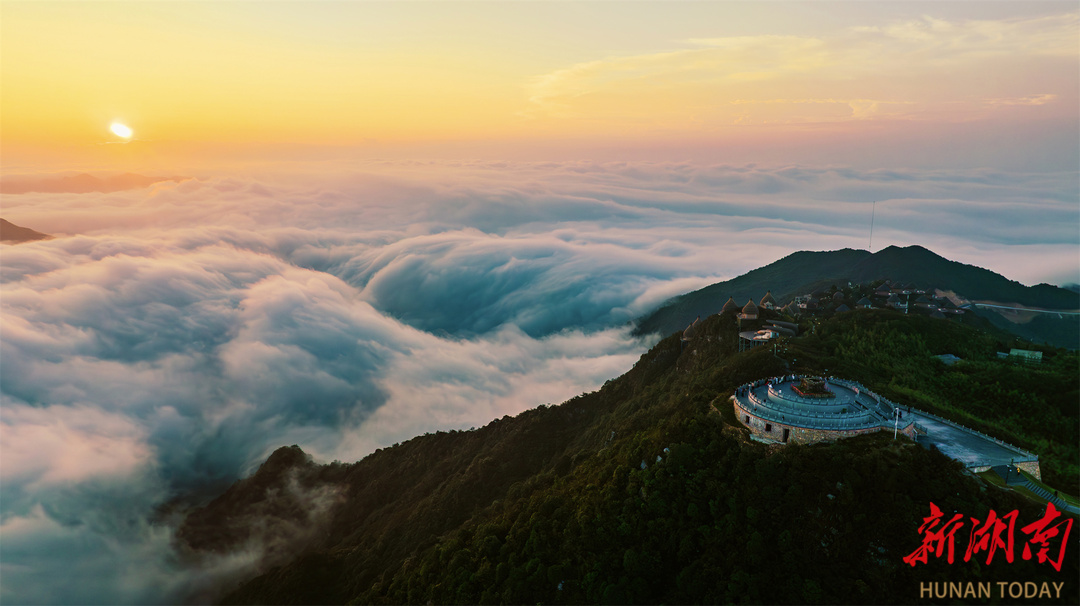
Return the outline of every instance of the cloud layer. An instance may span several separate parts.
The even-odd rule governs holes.
[[[211,562],[181,564],[170,550],[171,528],[153,512],[170,497],[213,492],[251,470],[275,447],[295,443],[324,460],[350,460],[425,431],[482,425],[491,419],[590,390],[629,368],[649,342],[630,339],[627,323],[674,295],[756,268],[797,250],[866,246],[872,202],[877,201],[873,246],[922,244],[951,259],[982,265],[1024,282],[1077,280],[1077,183],[1075,173],[1018,174],[989,171],[887,171],[636,163],[370,163],[323,167],[292,175],[213,176],[112,193],[32,193],[4,196],[4,218],[59,237],[1,249],[0,455],[3,600],[14,602],[166,602],[190,597],[257,564],[258,550]]]

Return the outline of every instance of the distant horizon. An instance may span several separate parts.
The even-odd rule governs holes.
[[[794,250],[776,260],[779,260],[801,252],[837,252],[845,250],[865,251],[872,254],[891,248],[903,249],[910,248],[920,248],[936,255],[938,254],[933,250],[917,244],[904,245],[898,244],[891,244],[876,250],[877,251],[867,248],[858,248],[848,247],[837,249],[822,249],[818,250],[806,249]],[[1074,282],[1068,282],[1061,284],[1055,284],[1047,282],[1040,282],[1036,283],[1020,283],[1026,286],[1050,285],[1069,290],[1076,290],[1069,287],[1080,287],[1080,283]],[[61,233],[57,234],[44,234],[50,238],[59,237],[68,237],[80,234],[66,233]],[[16,225],[15,227],[33,230],[31,226]],[[741,275],[763,266],[749,269]],[[997,274],[1012,280],[1012,278],[1003,274]],[[196,177],[184,177],[182,179],[193,179]],[[88,173],[79,173],[77,177]],[[126,173],[122,176],[130,175],[133,173]],[[974,264],[968,264],[977,267],[982,267]]]

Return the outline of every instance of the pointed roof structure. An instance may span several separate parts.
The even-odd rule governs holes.
[[[840,304],[835,310],[835,312],[840,313],[844,312],[851,311],[849,307],[845,304]]]
[[[835,301],[841,301],[845,298],[842,292],[838,290],[832,296],[832,300]]]
[[[700,315],[684,330],[682,337],[682,341],[688,341],[692,339],[696,331],[696,326],[700,320]]]
[[[724,304],[720,313],[724,313],[732,311],[738,311],[739,307],[732,297],[729,297],[728,301]]]
[[[737,316],[741,319],[746,320],[755,320],[758,318],[759,310],[758,308],[751,299],[747,303],[742,309],[742,312]]]
[[[855,303],[855,307],[859,307],[868,308],[875,306],[867,297],[862,297],[864,298],[859,299],[857,303]]]
[[[934,310],[930,315],[931,318],[940,319],[944,319],[947,317],[939,310]]]
[[[759,301],[759,306],[769,309],[773,309],[777,307],[777,304],[775,300],[771,295],[771,291],[767,291],[763,298]]]

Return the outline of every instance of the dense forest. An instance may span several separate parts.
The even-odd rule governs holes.
[[[936,412],[1040,453],[1046,481],[1076,493],[1079,360],[1074,352],[1045,348],[1042,367],[1014,366],[994,353],[1013,344],[965,325],[867,309],[804,325],[805,335],[737,354],[737,324],[732,314],[706,318],[686,348],[674,334],[647,352],[627,374],[559,406],[542,406],[473,431],[432,433],[377,452],[354,464],[316,465],[297,447],[279,449],[257,472],[208,505],[191,512],[177,535],[178,547],[192,559],[261,545],[264,560],[255,577],[223,590],[226,603],[915,603],[921,581],[1067,581],[1058,603],[1080,602],[1075,528],[1061,570],[1019,557],[1026,537],[1018,528],[1039,519],[1046,506],[979,479],[939,452],[881,433],[826,444],[777,446],[753,442],[735,419],[727,399],[736,385],[790,369],[851,377],[891,398]],[[1018,509],[1016,561],[962,560],[970,528],[957,532],[957,562],[933,558],[912,568],[902,560],[921,545],[919,529],[933,502],[945,512],[984,520],[991,509],[1002,515]],[[934,354],[954,353],[965,361],[945,369]]]

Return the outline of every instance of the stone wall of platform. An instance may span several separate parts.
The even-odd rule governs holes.
[[[879,431],[891,430],[893,428],[875,427],[846,430],[819,429],[802,427],[794,425],[771,421],[757,416],[740,405],[737,398],[733,398],[734,413],[743,425],[759,438],[784,443],[784,429],[789,430],[787,443],[809,444],[826,441],[831,441]],[[911,439],[915,439],[915,431],[914,422],[899,428],[899,432]]]
[[[1015,463],[1016,467],[1017,467],[1038,479],[1042,482],[1040,465],[1038,460],[1034,460],[1032,461],[1027,461]]]

